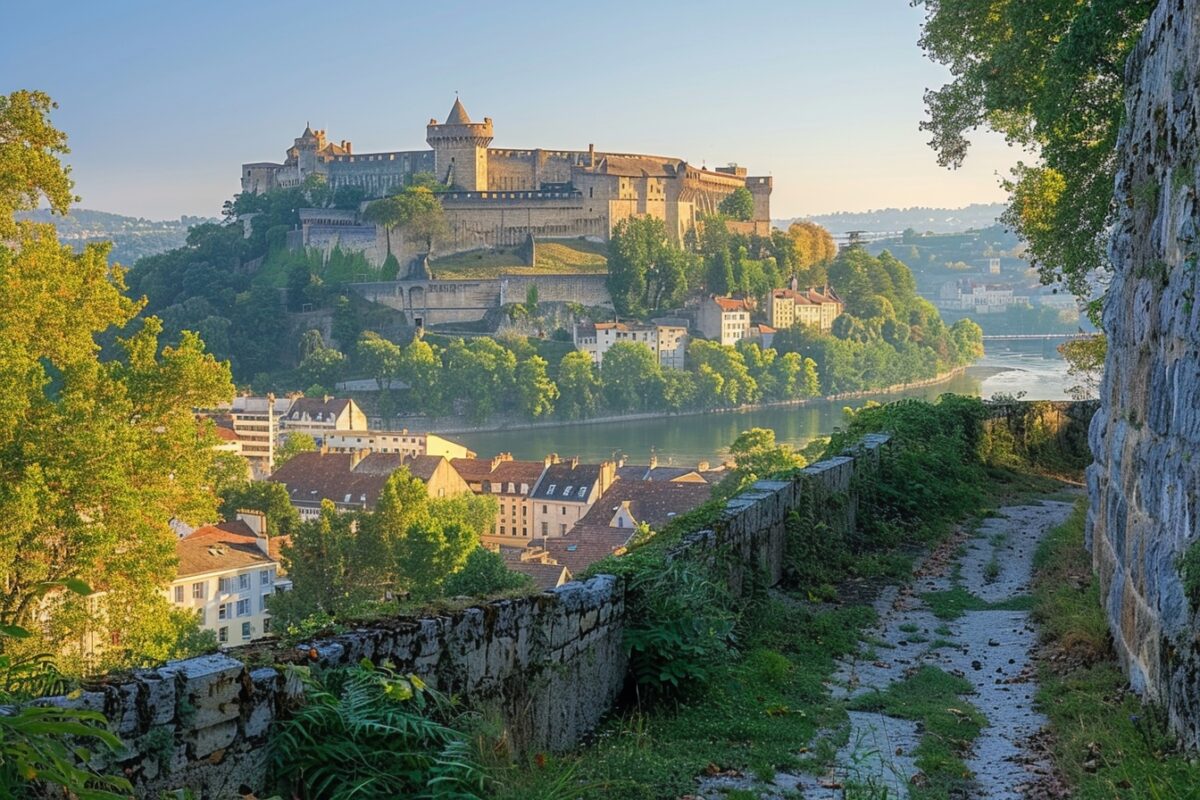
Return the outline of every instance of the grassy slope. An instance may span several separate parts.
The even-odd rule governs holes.
[[[1038,704],[1051,721],[1053,759],[1078,800],[1106,800],[1123,797],[1132,800],[1157,800],[1200,797],[1200,771],[1175,751],[1173,739],[1166,734],[1162,711],[1143,705],[1127,688],[1127,682],[1115,660],[1099,600],[1098,582],[1091,572],[1091,559],[1083,544],[1084,514],[1082,502],[1068,522],[1047,535],[1035,557],[1035,618],[1041,623],[1047,648],[1056,657],[1042,660]]]
[[[606,244],[584,240],[538,242],[536,246],[536,263],[532,268],[523,264],[514,249],[486,250],[477,250],[434,259],[431,263],[431,269],[438,278],[449,279],[474,279],[492,277],[502,271],[511,274],[564,273],[604,273],[607,268]]]

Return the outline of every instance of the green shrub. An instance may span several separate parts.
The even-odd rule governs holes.
[[[483,547],[479,547],[470,553],[462,569],[448,577],[444,584],[444,594],[449,597],[460,596],[478,597],[492,595],[504,592],[524,590],[531,591],[536,587],[532,577],[510,570],[501,555]]]
[[[387,798],[479,798],[485,787],[484,773],[475,760],[467,737],[447,724],[453,712],[450,702],[425,687],[415,675],[400,675],[387,664],[377,667],[365,660],[356,666],[331,670],[321,675],[297,667],[305,684],[305,703],[293,716],[281,722],[271,740],[271,766],[284,795],[304,800],[327,800]]]

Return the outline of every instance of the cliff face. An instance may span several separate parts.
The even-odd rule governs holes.
[[[1111,252],[1115,270],[1103,318],[1110,341],[1099,410],[1092,423],[1089,441],[1096,460],[1089,472],[1088,532],[1104,604],[1117,649],[1135,689],[1167,707],[1173,727],[1193,747],[1200,746],[1200,619],[1179,575],[1178,559],[1200,536],[1200,309],[1196,266],[1200,257],[1197,198],[1200,163],[1200,4],[1195,0],[1163,0],[1151,17],[1140,43],[1127,65],[1126,122],[1120,138],[1116,194],[1118,212]]]

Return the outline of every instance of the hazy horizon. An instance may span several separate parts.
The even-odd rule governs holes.
[[[12,29],[32,32],[0,53],[1,90],[42,89],[61,105],[52,120],[71,137],[71,163],[81,207],[155,219],[216,215],[237,189],[241,163],[278,160],[307,122],[353,144],[357,152],[424,148],[424,123],[446,116],[457,90],[472,116],[495,120],[495,146],[587,149],[662,154],[713,167],[733,161],[775,178],[771,217],[782,218],[919,206],[953,208],[1005,199],[996,181],[1019,157],[997,135],[980,134],[963,170],[940,168],[917,124],[924,118],[923,91],[943,83],[948,72],[926,60],[917,43],[922,14],[902,0],[852,0],[839,5],[755,1],[740,5],[736,16],[708,0],[689,5],[690,14],[625,2],[566,9],[535,1],[477,8],[463,1],[414,10],[367,2],[344,4],[339,16],[316,4],[266,2],[247,7],[224,1],[193,7],[129,1],[95,6],[17,7],[9,11]],[[86,55],[86,70],[44,55],[57,48]]]

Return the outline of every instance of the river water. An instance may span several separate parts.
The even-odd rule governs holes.
[[[1068,400],[1066,365],[1055,349],[1058,342],[1023,341],[1019,342],[990,342],[984,357],[960,376],[934,386],[904,392],[850,400],[813,402],[809,405],[592,424],[570,425],[536,429],[455,434],[449,436],[484,456],[510,451],[517,459],[540,459],[549,453],[595,461],[622,455],[634,463],[645,463],[653,453],[661,464],[695,466],[699,461],[719,462],[739,433],[753,427],[773,428],[778,441],[800,448],[813,439],[827,435],[844,422],[843,408],[858,408],[871,399],[886,401],[910,396],[932,400],[946,392],[988,397],[998,394],[1024,395],[1027,400]]]

